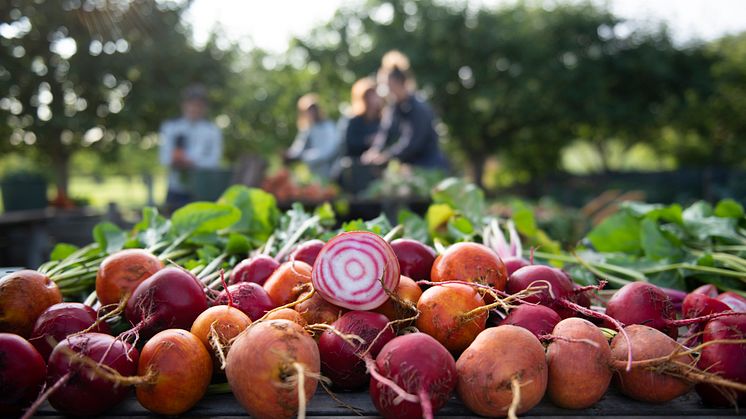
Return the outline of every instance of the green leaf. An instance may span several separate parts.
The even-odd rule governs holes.
[[[280,216],[280,212],[277,206],[275,196],[260,189],[251,188],[241,185],[234,185],[226,190],[217,202],[221,204],[231,205],[237,208],[241,211],[240,219],[231,227],[231,231],[243,233],[262,242],[266,240],[273,232],[278,224]]]
[[[685,278],[680,270],[670,270],[648,275],[649,282],[657,286],[669,288],[686,291],[687,290]]]
[[[401,209],[398,215],[398,223],[404,227],[404,237],[405,237],[424,243],[429,243],[431,242],[426,221],[418,215],[406,209]]]
[[[251,249],[251,243],[248,237],[244,235],[237,233],[230,233],[226,247],[226,252],[230,254],[237,254],[246,255]]]
[[[530,206],[521,201],[516,201],[512,204],[513,208],[512,218],[519,233],[527,237],[532,238],[537,235],[538,228],[535,219],[534,213]]]
[[[152,207],[144,207],[142,215],[142,220],[133,227],[140,242],[142,242],[144,246],[148,247],[152,246],[161,240],[170,230],[170,221],[159,214],[157,209]]]
[[[204,263],[209,263],[220,255],[221,253],[220,249],[214,246],[209,245],[199,248],[197,251],[197,255],[200,260]]]
[[[220,238],[217,233],[213,232],[203,232],[191,235],[187,241],[192,244],[199,246],[204,246],[209,245],[216,246],[220,244]]]
[[[425,218],[428,230],[431,236],[435,237],[440,229],[444,226],[451,217],[455,215],[455,212],[451,206],[447,204],[431,204],[428,209]]]
[[[432,196],[434,204],[446,204],[470,220],[473,225],[479,225],[485,213],[486,205],[483,191],[475,185],[458,178],[447,178],[441,182],[433,189]]]
[[[99,247],[107,253],[112,253],[122,249],[127,239],[127,234],[117,226],[110,222],[101,222],[96,225],[93,230],[93,234],[94,240],[98,243]]]
[[[726,199],[719,201],[715,208],[714,213],[717,217],[728,218],[732,218],[739,219],[744,217],[744,210],[743,206],[736,201],[732,199]]]
[[[654,220],[660,219],[678,224],[682,224],[682,207],[678,204],[673,204],[669,206],[665,206],[661,204],[650,204],[638,202],[624,202],[621,207],[622,209],[639,218],[646,218]]]
[[[333,226],[336,222],[336,216],[333,207],[327,202],[317,207],[314,211],[314,215],[319,216],[319,222],[324,225],[329,226]]]
[[[185,234],[189,235],[202,232],[216,232],[229,227],[241,219],[241,211],[232,205],[220,204],[209,202],[195,202],[187,205],[175,211],[172,216],[171,220],[173,229],[177,235]]]
[[[468,219],[464,217],[458,216],[450,219],[447,224],[447,228],[450,238],[455,239],[452,241],[464,241],[471,240],[474,230],[472,223]]]
[[[642,249],[640,236],[641,230],[640,221],[636,218],[625,211],[620,211],[607,218],[592,230],[586,237],[597,251],[604,252],[622,252],[626,253],[639,254]]]
[[[53,249],[50,254],[50,261],[58,261],[62,260],[66,258],[79,249],[79,247],[71,244],[65,243],[57,243]]]
[[[657,222],[648,218],[644,218],[641,224],[640,240],[643,251],[646,257],[655,260],[667,259],[668,260],[675,260],[681,257],[683,252],[680,247],[671,241],[659,228]]]
[[[368,221],[364,221],[361,219],[352,220],[343,224],[342,231],[348,232],[351,231],[368,231],[382,236],[388,233],[393,228],[385,215],[382,214],[377,217]]]
[[[706,202],[700,201],[687,208],[683,213],[684,227],[687,233],[696,240],[703,241],[713,238],[718,238],[729,239],[739,241],[740,237],[737,233],[737,224],[738,220],[731,218],[723,218],[715,216],[712,207]]]

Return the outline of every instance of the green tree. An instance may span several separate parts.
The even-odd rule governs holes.
[[[202,50],[192,47],[188,28],[181,23],[181,15],[189,3],[151,0],[111,0],[99,1],[83,0],[39,1],[5,0],[0,7],[0,19],[3,23],[0,38],[0,114],[11,134],[3,138],[3,148],[36,153],[41,163],[51,165],[59,191],[65,194],[70,171],[70,156],[78,149],[91,146],[110,159],[116,158],[117,144],[136,143],[145,149],[157,145],[154,133],[164,118],[178,115],[179,91],[188,84],[196,82],[219,87],[229,72],[229,59],[212,42]]]

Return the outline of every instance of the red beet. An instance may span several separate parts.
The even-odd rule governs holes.
[[[422,333],[413,333],[394,338],[382,348],[375,362],[376,371],[371,379],[369,392],[376,409],[386,418],[413,418],[432,417],[449,399],[458,381],[455,361],[447,349],[430,336]],[[417,396],[418,401],[399,400],[396,392],[378,379],[376,375],[392,381],[407,393]],[[430,412],[423,412],[423,407]]]
[[[69,378],[49,396],[49,402],[57,410],[66,415],[85,416],[100,415],[126,398],[130,390],[128,386],[118,385],[111,381],[95,376],[90,367],[77,362],[72,362],[68,351],[72,351],[111,368],[124,376],[131,376],[137,373],[138,351],[129,344],[106,334],[88,333],[69,337],[56,346],[49,359],[47,385],[52,387],[69,374]]]
[[[189,330],[193,322],[207,307],[207,299],[202,286],[195,276],[185,270],[174,267],[168,267],[159,271],[141,283],[134,291],[126,306],[126,317],[135,326],[131,332],[149,337],[154,335],[160,331],[172,328],[179,328]]]
[[[501,321],[499,325],[513,325],[525,328],[534,334],[537,338],[543,335],[551,334],[554,328],[562,319],[555,311],[545,306],[528,304],[521,304],[509,312],[506,318]]]
[[[726,379],[746,384],[746,344],[714,344],[706,346],[702,349],[697,365],[699,369],[717,374]],[[709,321],[704,328],[703,341],[746,339],[746,314],[737,316],[725,317]],[[716,387],[710,384],[697,384],[696,389],[703,401],[708,404],[722,406],[729,406],[737,399],[740,404],[746,403],[746,392],[735,393],[735,391]]]
[[[715,298],[717,297],[719,293],[717,289],[718,288],[711,284],[707,284],[699,287],[690,292],[692,293],[701,294],[703,294],[710,297]]]
[[[81,303],[60,303],[51,306],[41,314],[37,320],[33,331],[29,340],[39,352],[46,361],[57,343],[70,335],[84,330],[90,327],[97,319],[97,314],[94,309]],[[106,322],[100,322],[93,331],[107,334],[111,334],[110,328]],[[56,344],[50,344],[49,340],[51,338]]]
[[[508,274],[508,275],[512,275],[516,271],[519,269],[530,265],[529,261],[519,257],[510,256],[502,258],[504,264],[505,264]]]
[[[564,299],[568,299],[572,300],[574,296],[573,289],[573,283],[565,273],[558,269],[543,265],[531,265],[519,269],[511,275],[507,285],[507,293],[514,294],[520,292],[532,286],[537,287],[545,286],[546,288],[531,296],[524,298],[526,302],[548,306],[554,310],[563,318],[572,317],[575,312],[557,304],[557,300]]]
[[[383,346],[396,336],[394,331],[388,324],[388,318],[382,314],[362,311],[351,311],[342,316],[331,325],[340,333],[355,335],[363,339],[364,343],[359,342],[354,345],[350,344],[337,334],[327,330],[320,337],[318,343],[321,362],[321,370],[323,375],[331,379],[335,387],[344,390],[353,390],[363,387],[369,380],[365,364],[361,357],[366,351],[371,357],[376,357]]]
[[[716,297],[719,300],[723,302],[729,306],[731,310],[741,313],[746,313],[746,298],[742,297],[742,296],[732,292],[728,291],[721,294]]]
[[[280,265],[276,260],[267,255],[259,255],[244,260],[238,263],[231,272],[230,280],[230,284],[234,284],[244,282],[253,282],[262,285],[269,277]]]
[[[266,314],[266,312],[274,308],[275,306],[270,297],[263,287],[256,283],[252,282],[243,282],[231,285],[220,293],[215,301],[215,305],[228,305],[228,292],[231,294],[233,301],[232,305],[246,314],[253,322]]]
[[[624,286],[612,296],[607,305],[606,314],[626,325],[636,324],[645,325],[661,331],[675,339],[678,335],[677,327],[671,324],[674,314],[674,308],[668,296],[659,288],[651,284],[643,282],[634,282]]]
[[[407,276],[415,280],[430,280],[430,275],[433,263],[436,257],[435,251],[427,245],[411,239],[398,239],[391,242],[391,246],[395,253],[399,262],[401,275]]]
[[[730,307],[725,303],[721,301],[703,294],[697,293],[690,293],[684,300],[682,306],[682,313],[684,318],[693,318],[714,313],[726,311],[730,310]]]
[[[23,408],[29,407],[40,391],[44,382],[46,374],[46,366],[42,357],[33,346],[19,335],[8,333],[0,333],[0,415],[14,416],[19,414]]]
[[[290,256],[288,260],[295,261],[301,261],[313,266],[318,255],[325,244],[322,240],[314,239],[305,242],[299,245]]]

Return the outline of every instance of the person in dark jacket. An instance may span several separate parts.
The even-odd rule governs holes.
[[[392,102],[385,111],[381,122],[381,126],[370,149],[362,155],[361,162],[368,164],[384,164],[392,159],[397,159],[403,163],[430,169],[447,169],[448,164],[439,147],[438,136],[434,126],[435,119],[433,111],[427,103],[413,94],[411,77],[406,69],[401,68],[395,64],[388,69],[383,68],[389,96]]]
[[[383,101],[376,91],[376,84],[374,80],[370,78],[363,78],[354,83],[351,92],[351,101],[353,117],[347,122],[347,126],[344,137],[344,156],[357,159],[370,147],[377,132],[380,126]]]

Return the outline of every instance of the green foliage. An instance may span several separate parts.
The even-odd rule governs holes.
[[[108,253],[112,253],[122,249],[123,248],[127,238],[126,233],[113,223],[107,222],[101,222],[94,227],[93,232],[93,237],[95,241],[99,246],[99,248]]]
[[[280,218],[280,213],[274,196],[262,190],[254,188],[248,188],[242,185],[234,185],[225,191],[217,202],[231,205],[241,210],[241,217],[239,221],[231,226],[231,231],[243,233],[253,237],[261,243],[265,241],[274,231]]]
[[[240,220],[242,216],[241,210],[231,205],[206,202],[195,202],[187,205],[176,210],[171,217],[172,229],[176,235],[190,235],[194,233],[212,233],[229,227]]]

